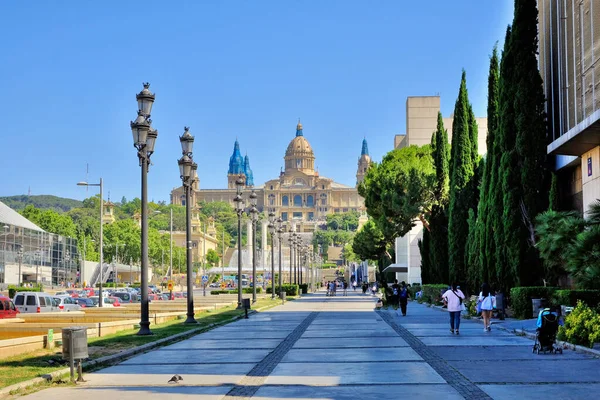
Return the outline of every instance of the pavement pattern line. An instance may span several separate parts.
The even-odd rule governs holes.
[[[429,349],[424,343],[411,333],[407,329],[396,323],[391,315],[378,311],[385,322],[396,331],[423,360],[429,364],[441,377],[461,395],[467,400],[491,400],[493,399],[475,384],[451,366],[443,359]]]
[[[303,335],[306,330],[319,314],[319,312],[311,312],[281,343],[251,370],[248,373],[244,378],[224,396],[239,399],[250,398],[255,394],[264,383],[267,377],[272,373],[275,368],[292,348],[298,339]]]

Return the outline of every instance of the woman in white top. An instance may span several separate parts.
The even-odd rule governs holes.
[[[444,302],[447,306],[448,311],[450,316],[450,330],[452,334],[456,333],[458,336],[459,332],[461,311],[462,311],[462,303],[465,297],[465,296],[461,290],[457,288],[457,284],[453,283],[450,289],[445,292],[442,296]]]
[[[480,306],[484,323],[484,331],[487,332],[491,331],[491,320],[492,312],[495,306],[495,296],[491,293],[490,286],[486,283],[484,283],[481,288],[481,291],[478,298],[478,303],[480,303]]]

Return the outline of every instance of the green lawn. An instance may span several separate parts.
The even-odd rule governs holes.
[[[151,326],[153,336],[136,336],[138,329],[126,330],[98,338],[91,338],[88,343],[90,358],[94,359],[115,353],[177,334],[199,328],[205,327],[210,324],[222,322],[244,313],[240,310],[236,310],[234,305],[210,311],[195,314],[199,324],[195,325],[185,325],[182,320],[175,320],[162,324]],[[4,387],[34,378],[67,367],[67,366],[49,364],[49,360],[60,360],[62,357],[60,348],[49,350],[41,350],[4,359],[0,363],[0,387]],[[263,299],[257,301],[253,308],[268,307],[279,305],[280,300]]]

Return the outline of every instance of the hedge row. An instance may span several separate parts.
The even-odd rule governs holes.
[[[515,287],[510,290],[511,307],[514,317],[520,319],[529,319],[533,318],[532,299],[542,299],[542,298],[550,300],[553,294],[558,288],[554,287]]]
[[[578,301],[581,301],[590,307],[595,308],[600,305],[600,290],[556,290],[553,294],[552,299],[552,303],[556,305],[562,305],[576,307]]]
[[[210,293],[211,295],[226,294],[235,294],[237,293],[237,289],[233,289],[235,290],[211,290]],[[247,294],[252,294],[253,292],[252,288],[242,288],[242,293]],[[262,293],[262,287],[257,287],[256,289],[256,293],[258,294]]]
[[[511,289],[511,305],[515,318],[525,319],[534,317],[533,312],[531,299],[538,299],[543,298],[548,300],[554,305],[576,306],[579,300],[591,307],[598,307],[600,304],[600,290],[560,290],[555,287],[516,287]]]
[[[43,292],[43,286],[25,287],[20,287],[12,285],[8,286],[9,295],[8,297],[12,299],[18,291],[19,292]]]
[[[282,285],[281,287],[285,292],[287,296],[294,296],[298,295],[299,287],[298,285],[293,285],[287,284],[289,285]],[[267,295],[272,293],[272,288],[273,287],[269,286],[266,291]],[[280,292],[279,286],[276,286],[276,293]]]
[[[104,288],[111,288],[122,287],[126,287],[126,284],[122,283],[105,283],[101,286]],[[96,287],[100,287],[100,283],[96,284]]]
[[[412,286],[408,287],[408,292],[411,299],[416,299],[416,293],[422,290],[421,286],[416,284],[414,285],[410,285]]]
[[[448,289],[448,285],[442,284],[426,284],[422,286],[422,291],[423,293],[422,297],[422,301],[427,303],[436,304],[441,303],[441,297],[444,292]]]

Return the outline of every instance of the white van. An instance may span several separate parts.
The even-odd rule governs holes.
[[[36,313],[58,311],[57,307],[54,306],[52,297],[46,293],[38,292],[16,292],[13,302],[20,313]]]

